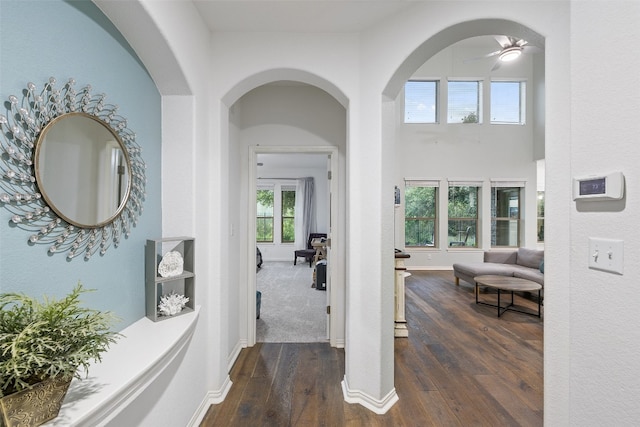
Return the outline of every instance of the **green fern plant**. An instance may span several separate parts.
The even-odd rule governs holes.
[[[44,298],[42,302],[21,293],[7,293],[0,295],[0,397],[26,389],[43,380],[54,377],[69,380],[75,377],[80,378],[79,367],[83,367],[86,373],[91,362],[101,360],[101,355],[120,335],[109,329],[116,318],[111,312],[103,312],[81,307],[80,298],[82,293],[90,291],[79,283],[64,299]]]

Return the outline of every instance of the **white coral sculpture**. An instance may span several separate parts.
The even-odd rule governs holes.
[[[189,300],[189,298],[183,295],[177,294],[172,292],[171,294],[165,295],[160,298],[160,303],[158,306],[158,311],[161,316],[172,316],[177,314],[181,312]]]

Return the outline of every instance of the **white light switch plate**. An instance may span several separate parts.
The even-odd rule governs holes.
[[[623,274],[624,257],[623,250],[623,240],[598,238],[589,237],[589,268],[615,273]]]

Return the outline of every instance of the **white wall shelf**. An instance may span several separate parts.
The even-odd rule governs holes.
[[[195,239],[190,237],[176,237],[148,240],[145,249],[145,288],[146,316],[153,321],[159,321],[168,319],[191,312],[195,309],[195,288],[194,255]],[[158,311],[158,307],[161,297],[172,293],[183,295],[190,298],[185,307],[179,314],[172,316],[161,316]],[[158,272],[158,266],[164,255],[172,250],[180,253],[184,262],[182,274],[171,277],[162,277]]]

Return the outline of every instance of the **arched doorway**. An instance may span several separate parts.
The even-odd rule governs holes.
[[[236,273],[242,288],[238,292],[240,325],[240,333],[246,346],[252,346],[256,341],[256,312],[255,220],[256,156],[261,153],[314,153],[328,155],[331,163],[330,195],[331,219],[331,250],[329,254],[331,292],[327,293],[330,308],[329,339],[331,346],[344,347],[345,295],[344,286],[345,278],[344,251],[344,220],[346,135],[346,110],[342,95],[335,96],[336,89],[326,82],[322,82],[315,76],[293,70],[279,70],[255,76],[239,84],[246,91],[233,90],[234,95],[239,97],[229,105],[229,126],[228,139],[230,162],[234,164],[229,170],[229,194],[236,192],[242,196],[235,208],[237,215],[230,212],[229,218],[239,218],[233,223],[242,239],[237,245],[238,259],[242,259],[242,268]],[[262,108],[242,103],[244,96],[256,97],[255,91],[274,98]],[[323,109],[324,113],[305,114],[304,109]]]

